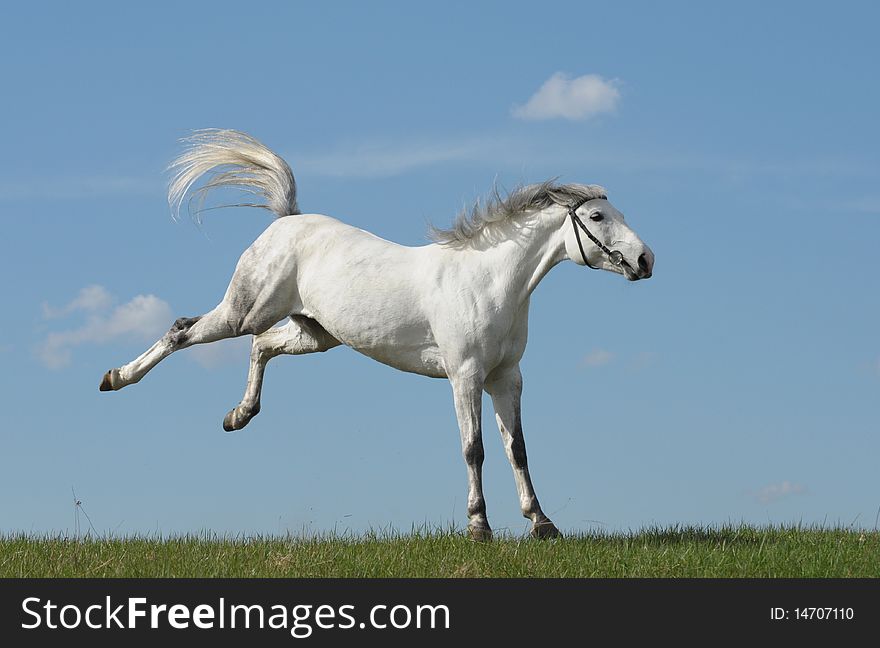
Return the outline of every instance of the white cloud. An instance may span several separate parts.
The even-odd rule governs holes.
[[[620,99],[617,80],[607,80],[596,74],[589,74],[571,79],[560,71],[551,76],[525,104],[512,108],[512,115],[517,118],[528,120],[543,120],[559,118],[570,120],[582,120],[603,113],[609,113],[615,110]]]
[[[582,366],[589,367],[597,367],[606,365],[611,362],[615,355],[609,351],[602,349],[595,349],[582,359]]]
[[[803,485],[787,481],[781,481],[783,482],[766,485],[754,494],[760,503],[769,503],[790,495],[804,494],[807,490]]]
[[[78,327],[49,333],[36,351],[44,364],[51,369],[58,369],[70,363],[73,348],[85,344],[104,344],[112,341],[133,339],[147,341],[155,340],[168,328],[173,318],[171,309],[167,302],[153,295],[138,295],[126,303],[111,309],[112,299],[104,287],[95,285],[84,288],[75,299],[58,310],[44,304],[44,314],[48,317],[64,317],[83,310],[88,313],[86,322]]]
[[[42,306],[43,310],[43,314],[46,319],[51,319],[63,317],[77,311],[84,311],[91,312],[103,310],[109,307],[112,302],[112,298],[108,291],[103,287],[99,285],[89,285],[82,289],[78,295],[70,302],[66,305],[60,308],[53,308],[48,303],[44,302]]]

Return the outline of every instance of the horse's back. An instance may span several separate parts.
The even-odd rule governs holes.
[[[273,236],[277,233],[290,239],[298,248],[305,248],[301,251],[307,254],[309,245],[324,246],[328,244],[339,245],[349,244],[368,249],[372,253],[393,250],[400,253],[415,249],[379,237],[374,234],[324,214],[310,213],[306,214],[292,215],[277,219],[266,229],[266,234]]]

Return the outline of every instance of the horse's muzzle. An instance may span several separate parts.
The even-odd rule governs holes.
[[[649,258],[647,254],[643,253],[638,257],[637,266],[637,279],[646,279],[652,277],[653,264],[653,260]]]

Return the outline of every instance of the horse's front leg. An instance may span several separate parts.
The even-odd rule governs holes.
[[[547,516],[543,513],[534,490],[530,477],[521,420],[521,405],[522,379],[519,367],[515,366],[497,376],[491,376],[492,380],[486,384],[486,390],[492,398],[498,425],[507,455],[513,470],[523,515],[532,521],[531,536],[542,539],[560,536],[560,532]]]
[[[457,417],[461,436],[462,450],[468,473],[468,490],[467,511],[469,519],[468,529],[471,536],[475,541],[483,542],[491,540],[492,534],[487,518],[482,486],[482,466],[484,459],[484,451],[481,428],[482,380],[468,374],[449,378],[452,386]]]

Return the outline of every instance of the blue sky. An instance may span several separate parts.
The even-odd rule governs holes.
[[[137,385],[111,395],[96,390],[103,372],[135,357],[177,317],[204,313],[220,299],[239,255],[271,220],[267,212],[237,209],[212,211],[201,227],[171,220],[165,200],[165,166],[179,150],[177,140],[196,127],[234,127],[258,137],[288,160],[299,182],[301,208],[331,215],[403,244],[422,244],[427,221],[443,224],[492,186],[547,179],[601,184],[657,256],[654,278],[636,284],[566,263],[554,269],[534,294],[524,371],[523,417],[533,479],[545,510],[563,530],[627,529],[655,523],[794,522],[873,526],[880,506],[880,428],[877,251],[880,240],[880,89],[876,76],[878,10],[873,3],[737,3],[735,7],[677,3],[508,3],[275,3],[258,6],[213,2],[140,6],[21,3],[6,8],[0,39],[2,77],[0,187],[4,240],[0,262],[5,308],[0,330],[3,449],[0,453],[0,531],[65,531],[74,528],[73,486],[98,531],[119,533],[256,532],[347,530],[465,522],[466,480],[448,383],[396,372],[343,348],[314,357],[278,358],[268,369],[261,414],[241,433],[224,434],[220,421],[245,388],[247,344],[231,342],[175,354]],[[513,481],[487,401],[484,414],[485,486],[490,521],[496,529],[524,532]]]

